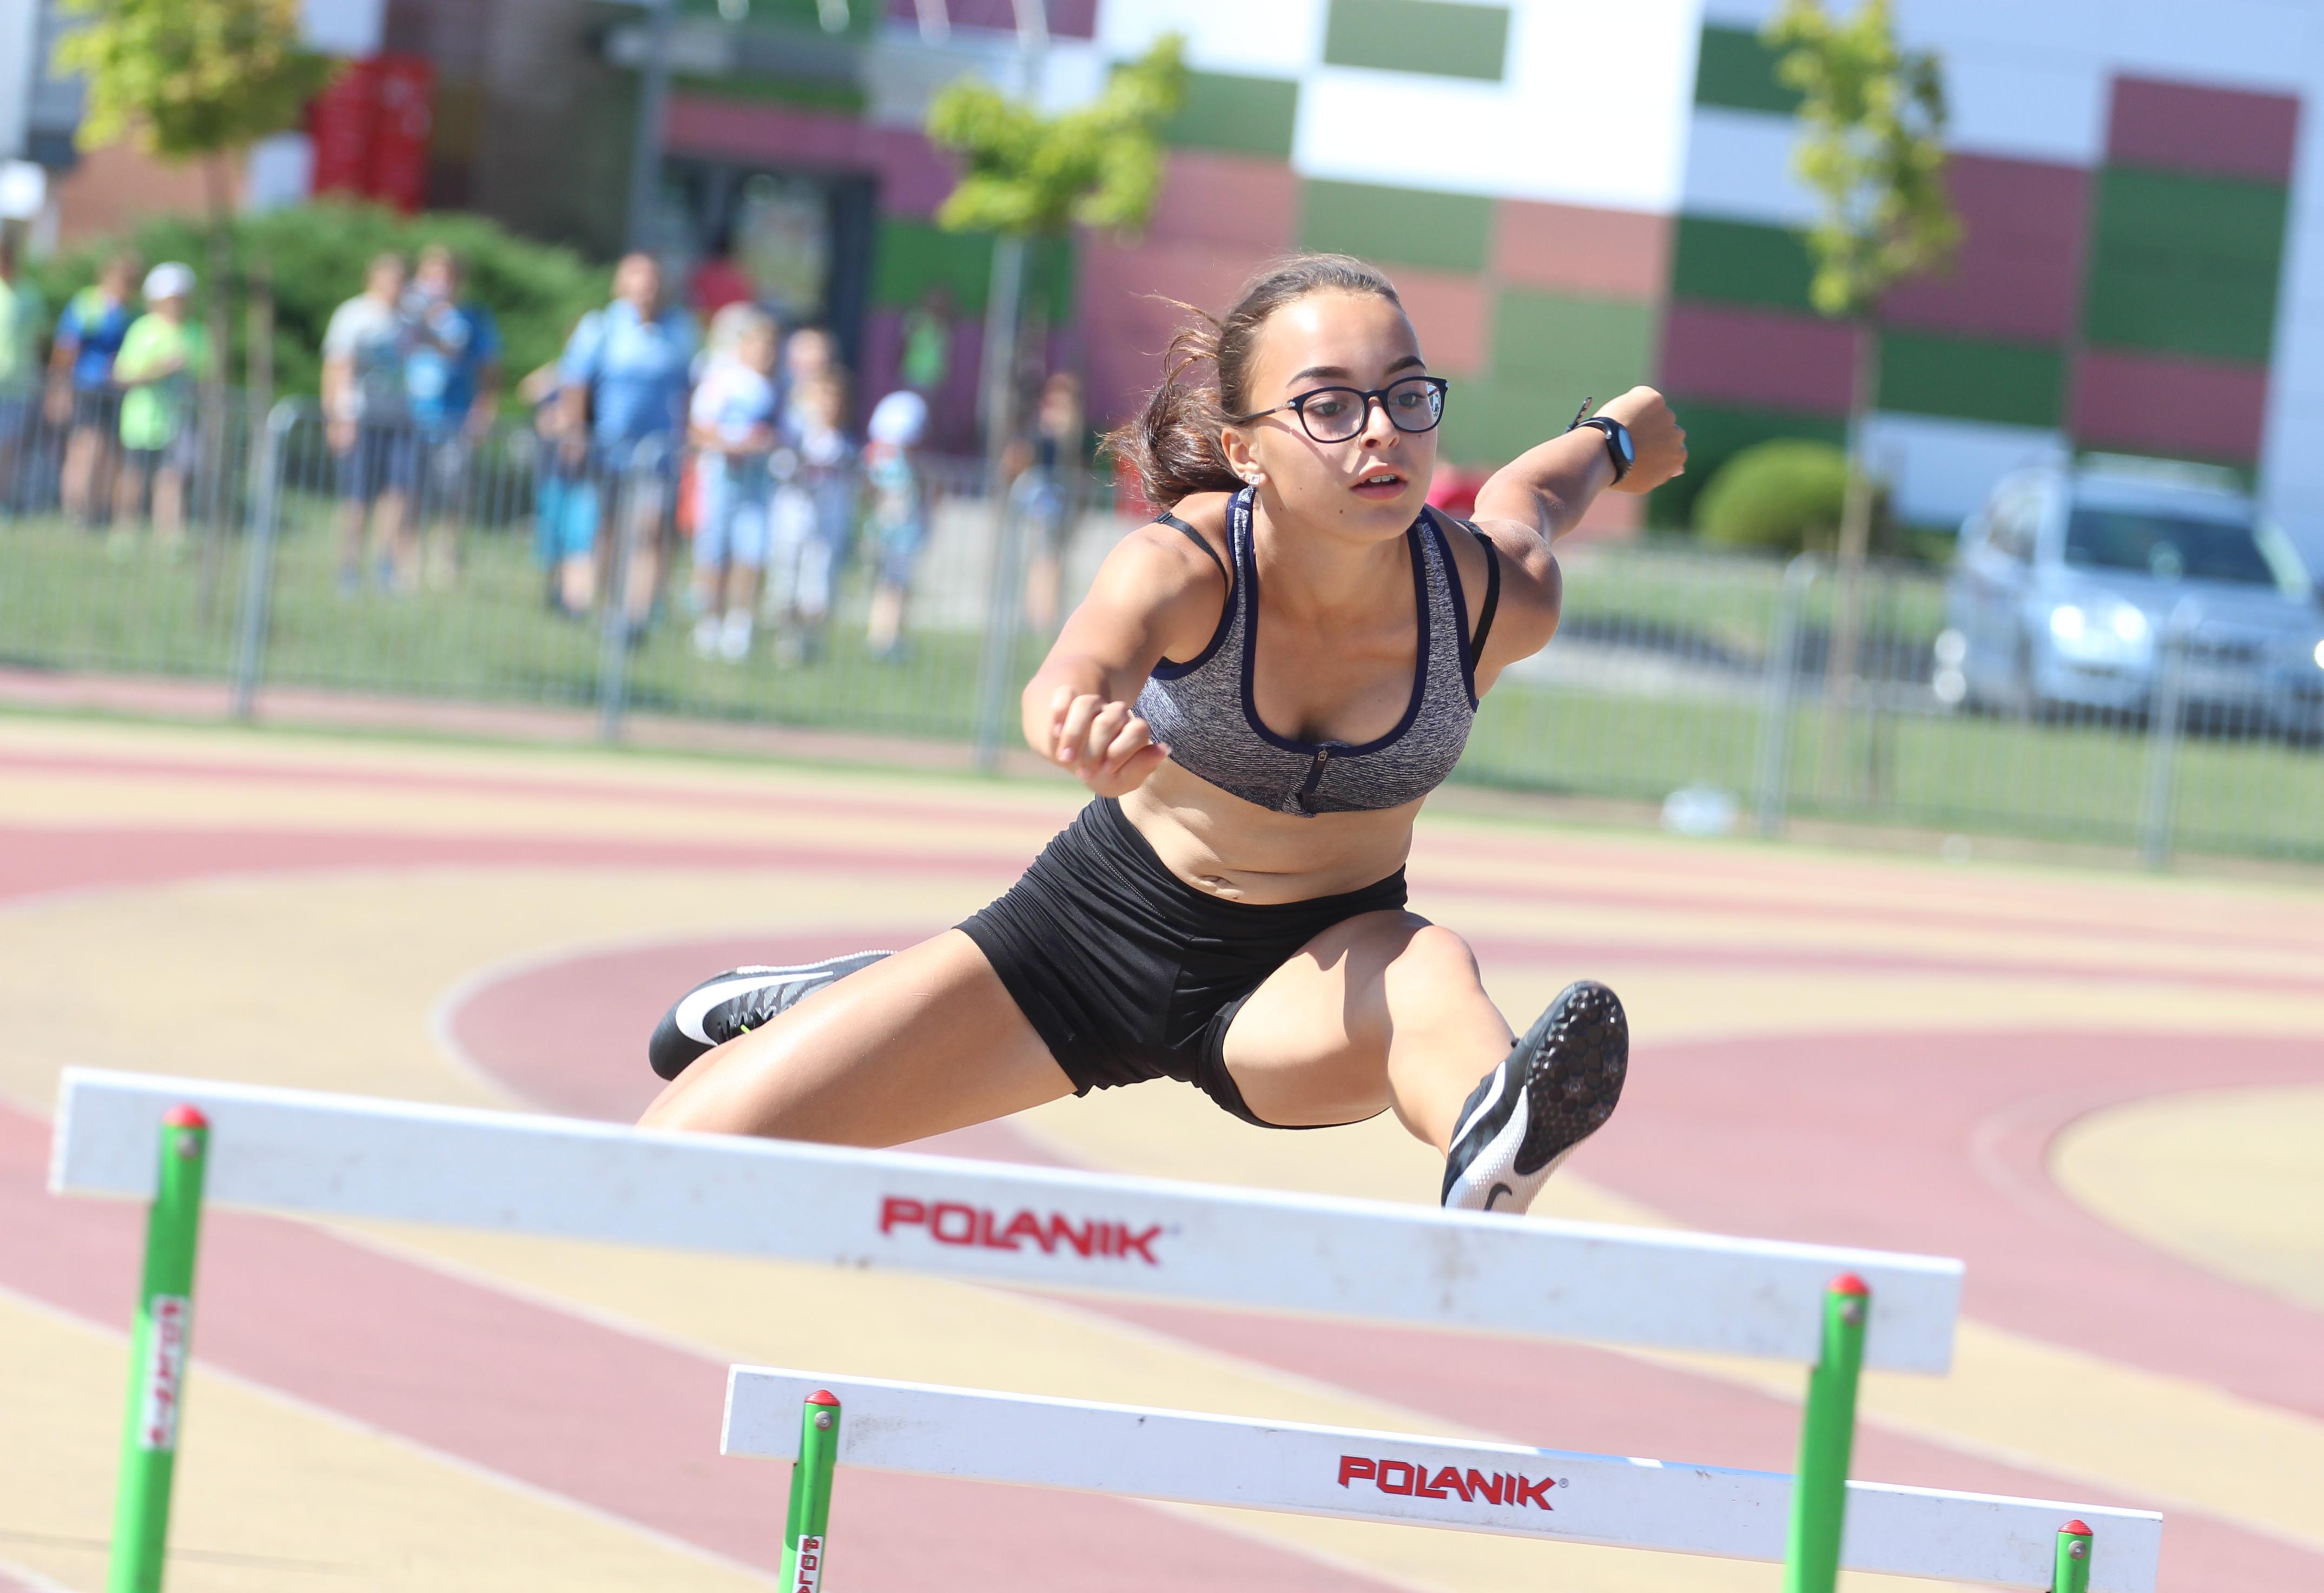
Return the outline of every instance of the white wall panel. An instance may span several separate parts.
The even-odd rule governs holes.
[[[1801,130],[1795,118],[1766,113],[1712,107],[1696,107],[1681,193],[1687,214],[1785,226],[1809,226],[1818,218],[1818,199],[1791,169]]]
[[[1700,16],[1695,0],[1639,0],[1614,8],[1589,0],[1532,0],[1512,10],[1507,75],[1499,85],[1450,78],[1325,67],[1308,76],[1301,97],[1293,162],[1303,176],[1668,213],[1678,202]],[[1417,137],[1351,139],[1348,131],[1407,114],[1427,130]]]
[[[1997,481],[2011,470],[2055,457],[2064,449],[2061,436],[2054,431],[1950,419],[1883,412],[1874,416],[1867,442],[1875,468],[1889,480],[1895,512],[1909,522],[1941,523],[1961,519],[1982,502]]]
[[[364,57],[378,51],[383,34],[385,0],[301,0],[300,28],[302,42],[312,49],[326,53],[347,57]]]
[[[2028,51],[1979,42],[1947,47],[1948,146],[1967,153],[2088,166],[2103,160],[2108,106],[2108,71],[2096,55]]]
[[[1104,53],[1117,60],[1140,54],[1160,32],[1176,31],[1186,36],[1188,64],[1204,70],[1258,76],[1298,77],[1321,62],[1327,0],[1100,0],[1095,37]]]

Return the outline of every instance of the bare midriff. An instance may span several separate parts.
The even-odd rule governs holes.
[[[1229,793],[1174,763],[1166,762],[1138,789],[1120,798],[1121,810],[1174,875],[1196,888],[1224,900],[1264,905],[1300,901],[1358,891],[1393,874],[1406,863],[1421,800],[1379,810],[1296,816],[1270,811]]]

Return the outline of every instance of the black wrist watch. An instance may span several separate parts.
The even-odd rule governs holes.
[[[1620,421],[1600,414],[1576,421],[1577,428],[1596,429],[1604,437],[1607,452],[1615,470],[1615,480],[1618,485],[1629,472],[1635,463],[1635,446],[1629,431]]]

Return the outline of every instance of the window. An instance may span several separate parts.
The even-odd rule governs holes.
[[[2278,586],[2279,575],[2259,546],[2250,522],[2202,519],[2158,510],[2118,509],[2077,506],[2070,518],[2065,555],[2068,565],[2087,569],[2137,571],[2165,581],[2187,579],[2246,585]]]

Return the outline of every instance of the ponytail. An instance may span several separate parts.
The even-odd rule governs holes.
[[[1239,490],[1244,484],[1227,463],[1220,435],[1233,416],[1249,412],[1248,375],[1259,329],[1276,310],[1314,293],[1329,292],[1370,294],[1401,305],[1395,288],[1386,276],[1360,260],[1342,255],[1304,254],[1278,261],[1249,281],[1224,318],[1213,317],[1194,306],[1167,300],[1194,318],[1164,350],[1164,375],[1137,418],[1108,434],[1104,445],[1136,472],[1147,502],[1166,508],[1196,493]]]

